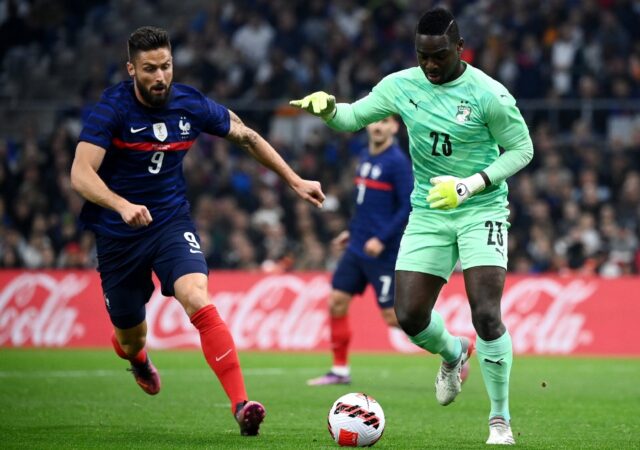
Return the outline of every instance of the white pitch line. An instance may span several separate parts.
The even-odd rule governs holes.
[[[100,377],[109,377],[121,375],[124,370],[119,368],[118,370],[42,370],[32,371],[26,370],[22,371],[18,370],[0,370],[0,378],[77,378]],[[316,372],[320,369],[314,368],[250,368],[243,370],[243,374],[251,376],[279,376],[288,373],[302,374]],[[160,368],[160,373],[168,375],[179,375],[191,374],[193,375],[210,373],[210,369],[205,368],[199,369],[164,369]]]
[[[113,376],[121,372],[120,371],[110,370],[67,370],[63,371],[59,370],[54,370],[44,371],[40,370],[38,371],[0,371],[0,378],[72,378],[95,377],[104,377]]]

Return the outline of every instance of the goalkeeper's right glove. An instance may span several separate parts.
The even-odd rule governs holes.
[[[292,106],[298,107],[305,110],[310,113],[321,118],[326,121],[330,120],[335,115],[336,109],[336,101],[334,96],[321,91],[317,91],[304,97],[303,99],[297,100],[292,100],[288,103]]]
[[[453,176],[439,176],[431,178],[430,182],[433,186],[430,190],[427,198],[430,208],[435,209],[443,209],[447,210],[456,208],[474,194],[483,190],[486,186],[484,178],[479,172],[469,177],[461,179]]]

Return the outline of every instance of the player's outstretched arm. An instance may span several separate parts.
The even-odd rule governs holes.
[[[103,148],[87,142],[81,141],[77,146],[75,155],[71,170],[71,184],[74,190],[87,200],[106,208],[112,209],[120,214],[124,222],[133,227],[147,226],[153,220],[149,211],[145,206],[132,204],[122,197],[111,191],[97,173],[107,151]]]
[[[270,144],[256,132],[252,129],[246,126],[236,114],[229,110],[231,122],[230,130],[226,138],[235,144],[247,151],[255,159],[263,165],[278,174],[296,193],[299,197],[320,208],[325,198],[319,182],[310,180],[305,180],[295,173]]]
[[[330,128],[339,131],[357,131],[369,124],[375,122],[395,113],[395,107],[388,94],[388,85],[385,78],[366,96],[352,104],[344,103],[337,103],[334,96],[322,91],[317,91],[298,100],[292,100],[288,103],[323,119]]]

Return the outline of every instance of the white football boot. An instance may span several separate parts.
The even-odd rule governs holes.
[[[474,346],[468,338],[460,337],[462,348],[462,353],[460,359],[455,363],[447,363],[443,361],[437,374],[435,383],[436,399],[441,405],[445,406],[453,402],[457,395],[461,392],[462,388],[461,372],[464,365],[467,364],[470,357],[473,352]]]
[[[499,445],[515,445],[515,440],[514,440],[510,425],[502,416],[497,416],[489,419],[489,424],[490,434],[486,444]]]

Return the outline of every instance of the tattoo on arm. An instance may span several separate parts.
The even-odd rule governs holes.
[[[234,130],[229,136],[230,140],[246,149],[251,151],[258,144],[258,134],[253,130],[247,127],[237,115],[233,112],[229,110],[230,114],[231,125]]]
[[[242,121],[233,111],[229,111],[230,115],[230,118],[231,122],[232,122],[239,125],[244,125]]]
[[[231,128],[229,133],[227,139],[243,149],[262,165],[272,170],[285,180],[289,185],[293,185],[299,178],[281,157],[274,148],[255,131],[244,124],[236,114],[230,111]]]

